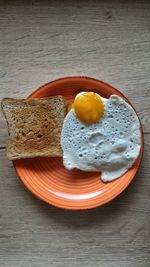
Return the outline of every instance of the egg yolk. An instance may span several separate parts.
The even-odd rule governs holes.
[[[78,118],[83,122],[87,124],[91,124],[95,122],[98,122],[103,115],[104,111],[104,105],[101,99],[98,95],[93,92],[86,92],[84,93],[79,95],[75,100],[72,106],[73,107]]]

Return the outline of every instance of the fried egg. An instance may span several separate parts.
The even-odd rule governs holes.
[[[64,121],[61,136],[61,145],[63,152],[63,165],[69,170],[76,168],[85,171],[97,171],[101,173],[100,177],[104,181],[111,181],[123,175],[135,162],[139,155],[141,144],[140,122],[134,110],[127,102],[117,95],[111,95],[109,99],[103,98],[98,94],[91,92],[90,93],[82,92],[77,95],[73,104]]]

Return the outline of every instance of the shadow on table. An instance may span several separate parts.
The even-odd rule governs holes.
[[[120,195],[112,201],[100,207],[88,210],[75,211],[65,210],[51,206],[37,199],[31,195],[33,199],[34,204],[37,205],[38,213],[39,211],[42,215],[42,216],[47,218],[48,220],[48,217],[52,220],[56,221],[57,225],[58,224],[64,225],[64,227],[77,228],[85,228],[95,224],[103,225],[107,220],[107,223],[111,222],[113,219],[122,216],[127,212],[125,211],[131,209],[131,206],[132,202],[136,200],[137,192],[139,192],[140,188],[140,178],[142,174],[141,170],[134,180],[126,190]]]
[[[133,211],[138,210],[138,204],[141,203],[141,199],[144,199],[144,193],[146,189],[146,179],[149,179],[149,163],[148,165],[149,158],[148,156],[149,146],[146,146],[144,152],[142,163],[140,169],[138,173],[126,190],[116,198],[110,202],[100,207],[88,210],[76,211],[65,210],[58,208],[56,208],[43,202],[39,200],[31,194],[29,193],[28,197],[30,197],[34,203],[34,207],[38,210],[42,217],[49,221],[49,220],[53,220],[58,225],[62,225],[67,228],[85,228],[90,226],[103,225],[106,223],[110,223],[113,221],[115,221],[122,216],[126,216],[128,212],[132,215]]]
[[[123,192],[116,198],[110,202],[100,207],[88,210],[74,211],[66,210],[54,207],[45,203],[45,202],[39,200],[30,193],[27,195],[32,199],[30,200],[34,203],[34,207],[41,216],[49,222],[49,220],[56,222],[57,225],[63,225],[63,227],[81,228],[85,228],[91,225],[102,225],[106,223],[110,223],[115,220],[115,221],[122,216],[125,216],[129,211],[129,216],[132,215],[133,211],[137,210],[139,202],[142,199],[144,199],[144,193],[146,189],[145,179],[149,179],[149,171],[148,173],[149,164],[148,159],[149,161],[149,144],[145,148],[144,155],[140,169],[138,173],[126,190]]]

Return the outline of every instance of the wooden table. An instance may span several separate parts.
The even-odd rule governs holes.
[[[128,266],[143,267],[150,267],[150,129],[150,19],[150,1],[81,1],[55,1],[0,1],[0,98],[8,96],[19,98],[26,97],[34,90],[43,84],[56,78],[72,75],[81,75],[94,77],[106,81],[123,92],[134,105],[142,122],[145,136],[145,151],[140,171],[132,183],[123,194],[109,204],[89,211],[75,212],[61,210],[48,205],[34,197],[23,185],[17,177],[11,162],[5,158],[5,145],[7,137],[7,127],[1,112],[0,117],[0,246],[0,267],[50,267],[82,266],[93,267],[124,267]]]

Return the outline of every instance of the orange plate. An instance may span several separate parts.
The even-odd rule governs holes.
[[[134,177],[138,170],[142,158],[143,150],[143,137],[142,126],[141,131],[142,144],[140,154],[136,162],[133,167],[120,178],[112,182],[105,183],[100,180],[99,173],[94,172],[85,172],[78,170],[68,171],[63,166],[62,159],[58,158],[42,158],[26,159],[14,161],[14,165],[18,175],[28,189],[39,198],[50,204],[61,208],[74,210],[83,209],[87,209],[99,206],[104,204],[115,198],[118,195],[127,187]],[[29,98],[39,98],[57,95],[63,95],[67,103],[70,103],[80,91],[95,91],[105,98],[109,98],[112,93],[120,96],[130,103],[123,94],[111,86],[101,81],[95,79],[84,77],[68,77],[66,78],[62,78],[44,85],[30,95]]]

